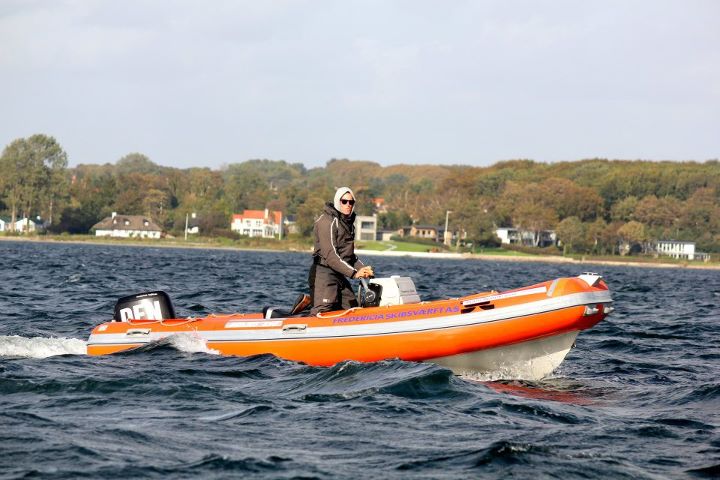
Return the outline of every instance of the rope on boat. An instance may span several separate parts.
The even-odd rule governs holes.
[[[128,319],[126,322],[131,325],[147,325],[157,323],[164,326],[169,326],[165,323],[166,319],[154,320],[143,319],[139,321],[135,321],[134,319]],[[195,322],[201,320],[198,318],[188,317],[184,322],[180,323],[176,323],[171,326],[180,326]]]

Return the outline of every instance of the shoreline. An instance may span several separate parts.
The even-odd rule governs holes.
[[[437,253],[415,252],[379,251],[367,250],[356,250],[356,254],[371,256],[385,256],[400,257],[405,256],[425,258],[441,258],[446,259],[519,262],[524,262],[563,263],[581,265],[587,264],[652,268],[706,269],[709,270],[720,270],[720,265],[686,265],[674,263],[660,263],[604,260],[598,259],[594,259],[578,260],[570,257],[550,256],[512,256],[485,254],[459,253]]]
[[[703,265],[633,261],[622,261],[595,259],[578,260],[570,257],[539,255],[532,256],[526,255],[521,256],[482,254],[441,252],[434,253],[426,252],[396,251],[387,251],[356,249],[356,254],[364,256],[406,257],[436,259],[469,260],[510,262],[520,262],[563,263],[581,265],[587,264],[649,268],[667,268],[713,270],[720,270],[720,265]],[[64,243],[78,245],[88,244],[109,246],[191,249],[228,250],[268,252],[310,253],[313,249],[303,249],[285,248],[279,249],[256,247],[247,247],[228,245],[215,245],[200,243],[169,243],[165,242],[153,244],[148,241],[119,241],[95,239],[80,240],[31,237],[16,237],[0,236],[0,241],[31,242],[60,244]]]

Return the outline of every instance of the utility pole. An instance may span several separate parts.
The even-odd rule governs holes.
[[[451,240],[452,236],[451,234],[448,238],[448,228],[449,214],[453,212],[448,210],[446,212],[445,227],[444,234],[443,243],[448,246],[451,246]]]
[[[188,227],[189,213],[186,213],[185,229],[184,236],[185,241],[187,241],[188,229]]]

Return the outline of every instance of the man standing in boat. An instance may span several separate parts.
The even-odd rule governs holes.
[[[352,190],[346,186],[336,190],[333,203],[327,202],[321,215],[314,223],[314,246],[313,261],[308,278],[312,300],[311,315],[336,310],[347,309],[358,306],[357,302],[348,278],[369,278],[374,276],[372,267],[364,265],[354,253],[355,219],[354,206],[356,201]]]

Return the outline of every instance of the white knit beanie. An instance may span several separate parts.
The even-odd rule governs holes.
[[[354,200],[355,198],[354,194],[349,187],[341,187],[337,189],[334,198],[334,206],[336,210],[341,211],[341,205],[340,200],[348,191],[352,196]],[[353,204],[353,209],[351,212],[355,209]]]

